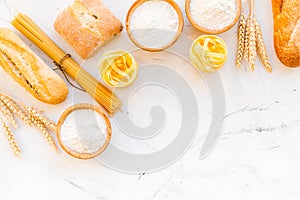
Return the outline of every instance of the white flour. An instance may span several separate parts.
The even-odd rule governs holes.
[[[81,153],[93,153],[98,151],[103,145],[106,139],[107,133],[107,127],[105,122],[101,115],[96,112],[92,110],[76,110],[69,115],[66,119],[64,123],[61,128],[61,139],[65,146],[69,149],[76,152]]]
[[[158,48],[164,46],[168,44],[173,40],[177,33],[179,22],[178,16],[176,10],[168,3],[164,1],[147,1],[139,6],[134,12],[131,17],[130,24],[130,29],[135,39],[142,45],[149,48]]]
[[[236,0],[191,0],[190,5],[191,16],[196,23],[201,27],[212,30],[213,29],[220,29],[225,27],[231,23],[234,19],[236,14]]]

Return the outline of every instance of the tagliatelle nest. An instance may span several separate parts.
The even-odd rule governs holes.
[[[219,69],[226,63],[227,59],[227,48],[225,42],[219,37],[212,35],[203,35],[194,40],[194,41],[190,49],[190,57],[191,61],[195,67],[204,71],[214,71]]]
[[[101,59],[99,63],[100,72],[103,80],[106,84],[112,87],[125,87],[129,85],[136,79],[137,75],[138,65],[137,63],[131,54],[127,52],[119,50],[120,51],[114,51],[106,52]]]

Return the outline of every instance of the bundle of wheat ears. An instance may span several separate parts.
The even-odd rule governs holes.
[[[244,58],[248,62],[250,70],[254,72],[256,60],[256,55],[258,54],[265,68],[268,72],[272,72],[272,70],[266,50],[265,44],[263,38],[261,28],[254,15],[254,0],[250,0],[250,11],[247,20],[243,12],[241,16],[238,29],[238,49],[236,59],[236,66],[239,68],[241,65]]]
[[[42,112],[32,107],[24,105],[24,104],[14,99],[7,95],[0,93],[0,113],[2,114],[0,117],[0,124],[2,128],[3,132],[6,136],[11,147],[13,151],[16,156],[21,156],[21,151],[16,141],[12,131],[11,127],[16,128],[18,126],[16,118],[20,118],[26,125],[30,126],[34,126],[39,129],[42,134],[47,140],[49,144],[57,150],[56,144],[51,134],[51,131],[55,132],[57,127],[55,123],[43,115]]]

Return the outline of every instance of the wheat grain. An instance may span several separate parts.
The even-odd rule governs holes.
[[[253,18],[250,18],[249,29],[249,61],[248,61],[249,63],[250,71],[254,71],[256,59],[256,43],[255,28],[253,20]]]
[[[254,16],[254,20],[253,20],[255,28],[256,38],[257,51],[260,58],[265,68],[268,72],[272,72],[272,68],[270,64],[269,59],[267,54],[265,45],[262,34],[261,28],[256,18]]]
[[[244,14],[242,13],[238,29],[238,49],[236,59],[236,66],[239,68],[241,65],[244,54],[245,48],[245,39],[246,23],[246,19]]]
[[[52,136],[49,132],[44,124],[38,119],[32,115],[30,117],[31,122],[35,125],[34,126],[38,128],[42,134],[47,140],[50,145],[51,146],[57,151],[58,149],[56,144]]]
[[[22,110],[22,108],[11,98],[5,95],[1,94],[0,93],[0,98],[7,107],[9,108],[11,112],[16,114],[19,118],[27,124],[27,125],[32,126],[32,124],[31,122],[28,114]]]
[[[10,110],[2,100],[0,100],[0,109],[2,113],[8,122],[12,125],[13,125],[14,128],[17,128],[18,126],[16,121],[14,117],[12,112]]]
[[[20,157],[21,155],[21,151],[16,141],[14,136],[11,131],[11,130],[7,124],[5,123],[3,119],[0,119],[1,125],[9,142],[10,146],[12,149],[15,155],[15,156]]]
[[[56,151],[58,149],[56,144],[52,136],[47,129],[47,127],[51,130],[56,131],[56,124],[52,121],[46,117],[41,114],[37,109],[25,105],[21,102],[18,102],[14,100],[10,97],[6,95],[0,93],[0,109],[8,108],[7,109],[6,113],[8,111],[10,112],[13,118],[13,113],[14,113],[29,126],[33,126],[37,127],[42,134],[47,140],[50,145],[53,146]],[[3,126],[5,131],[9,133],[9,132],[12,133],[11,132],[8,126],[4,123]],[[8,138],[13,139],[11,136],[12,134],[8,134]]]
[[[45,116],[41,114],[41,112],[36,109],[32,107],[26,106],[25,108],[30,115],[31,115],[41,122],[49,129],[55,132],[56,132],[57,128],[57,125],[51,120]]]
[[[249,16],[246,20],[245,38],[244,47],[244,58],[248,63],[249,61],[249,40],[251,25],[251,19]]]

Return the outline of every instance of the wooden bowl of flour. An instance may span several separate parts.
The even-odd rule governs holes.
[[[64,112],[61,116],[58,122],[57,127],[56,133],[59,144],[66,153],[75,158],[84,160],[93,158],[98,156],[106,149],[110,142],[111,138],[112,131],[111,126],[109,119],[105,113],[99,108],[93,105],[89,104],[77,104],[70,107],[66,110]],[[85,120],[77,119],[78,124],[75,122],[70,124],[70,127],[63,128],[66,124],[68,120],[75,120],[75,117],[69,119],[69,117],[73,112],[77,112],[80,111],[90,111],[94,114],[98,114],[101,119],[102,123],[105,123],[106,128],[105,139],[103,144],[98,145],[90,152],[81,152],[74,149],[80,144],[77,139],[73,139],[76,137],[70,135],[70,132],[74,132],[74,129],[77,129],[80,125],[80,123],[84,123]],[[90,134],[88,128],[83,130],[85,132],[78,135],[78,139],[85,135]],[[100,128],[95,128],[95,124],[90,124],[89,128],[97,129],[100,133]],[[85,117],[85,115],[78,114],[77,117]],[[68,134],[69,136],[64,138],[63,135]],[[92,147],[88,146],[83,149],[90,148]],[[99,126],[104,126],[100,124],[96,124]],[[90,120],[89,123],[93,123]],[[95,123],[99,121],[96,120]],[[93,116],[89,115],[94,118]]]
[[[217,6],[211,8],[207,7],[210,5],[205,4],[201,4],[201,1],[206,1],[204,0],[186,0],[185,7],[186,14],[188,19],[192,25],[193,27],[202,32],[208,34],[219,34],[224,32],[230,29],[238,22],[241,12],[242,4],[241,0],[235,0],[235,6],[234,10],[231,4],[227,2],[231,2],[229,0],[225,1],[220,0],[220,2],[226,2],[229,9],[226,9],[226,12],[230,12],[229,15],[231,16],[229,20],[225,22],[221,20],[226,19],[224,16],[223,18],[224,12],[216,12],[223,8],[222,7],[221,3],[216,3]],[[204,18],[213,14],[216,16],[211,20]],[[208,3],[217,2],[218,2],[218,0],[213,0]],[[218,21],[216,20],[219,16],[220,20]],[[207,9],[207,12],[205,12],[205,9]],[[199,14],[197,18],[197,13]]]
[[[129,37],[132,42],[138,47],[142,49],[147,51],[154,52],[161,51],[171,46],[177,41],[181,34],[183,29],[184,21],[182,12],[180,8],[175,1],[171,0],[137,0],[131,7],[128,12],[127,14],[126,21],[126,30]],[[171,31],[175,34],[166,42],[157,40],[159,45],[155,46],[148,45],[140,39],[135,36],[135,33],[134,28],[131,22],[132,20],[135,16],[135,12],[142,7],[147,4],[155,4],[153,3],[162,4],[161,6],[157,7],[157,9],[152,9],[154,8],[149,7],[149,9],[144,9],[142,13],[147,13],[147,17],[148,16],[146,20],[141,20],[139,21],[143,24],[147,24],[148,19],[154,18],[158,15],[166,13],[167,12],[163,11],[159,10],[167,5],[171,8],[173,13],[177,20],[177,24],[175,29]],[[158,39],[158,37],[164,35],[160,33],[158,33],[156,38],[154,37],[153,39]],[[153,23],[149,28],[149,32],[151,32],[151,26],[153,29]],[[160,21],[157,23],[162,23],[162,21],[167,18],[165,17]],[[148,34],[147,33],[146,31],[144,35]]]

